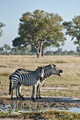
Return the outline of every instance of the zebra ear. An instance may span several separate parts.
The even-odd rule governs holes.
[[[38,69],[41,69],[43,67],[38,66]]]
[[[38,66],[38,68],[44,68],[42,66]]]
[[[55,67],[57,66],[53,64],[54,68]]]

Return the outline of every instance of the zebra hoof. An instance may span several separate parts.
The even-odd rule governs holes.
[[[18,95],[17,98],[18,99],[19,99]]]
[[[36,97],[36,99],[41,99],[40,95],[39,97]]]
[[[39,99],[37,96],[36,99]]]
[[[40,95],[39,99],[43,98],[41,97]]]
[[[24,97],[22,97],[22,100],[24,100]]]
[[[13,100],[13,98],[10,99]]]
[[[19,97],[23,100],[24,100],[24,97],[23,96]]]
[[[33,101],[35,101],[35,98],[32,98]]]

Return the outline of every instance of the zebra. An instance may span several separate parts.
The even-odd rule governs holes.
[[[18,69],[14,72],[19,72],[29,74],[27,73],[33,72],[24,68],[20,68]],[[19,82],[16,88],[16,96],[18,99],[17,93],[17,91],[19,96],[20,96],[20,92],[21,88],[20,89],[21,84]],[[39,84],[39,82],[36,86],[37,89]],[[36,98],[38,98],[37,94],[36,93]],[[42,77],[39,79],[42,80]],[[21,97],[24,99],[22,95]]]
[[[44,66],[44,75],[43,79],[41,79],[39,84],[37,86],[37,91],[36,92],[37,96],[36,94],[37,98],[41,98],[40,91],[41,87],[47,78],[48,77],[54,74],[55,75],[62,76],[59,74],[63,72],[63,71],[55,67],[57,66],[53,64],[49,64],[51,65]]]
[[[35,87],[39,84],[40,80],[41,79],[42,79],[44,75],[43,76],[44,72],[44,67],[37,67],[39,68],[34,71],[29,71],[28,69],[27,73],[24,68],[24,71],[20,69],[17,69],[11,76],[10,74],[9,80],[10,78],[9,92],[10,95],[11,93],[11,99],[13,99],[13,90],[16,89],[16,97],[18,97],[17,94],[17,89],[18,91],[19,97],[23,98],[23,97],[20,92],[20,87],[22,84],[26,86],[28,86],[32,85],[33,86],[32,95],[32,99],[34,100]],[[12,87],[12,83],[13,81],[13,85]]]
[[[44,83],[47,78],[48,77],[54,74],[55,75],[62,76],[59,74],[63,72],[63,71],[56,68],[56,65],[52,64],[50,64],[42,67],[44,67],[44,75],[43,79],[40,79],[40,82],[37,84],[36,89],[37,89],[36,92],[36,98],[38,99],[39,98],[40,99],[41,98],[40,91],[41,87]],[[18,69],[17,71],[30,72],[29,70],[22,68]]]

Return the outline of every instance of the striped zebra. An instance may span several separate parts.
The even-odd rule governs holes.
[[[23,98],[23,97],[20,92],[20,87],[22,84],[26,86],[28,86],[32,85],[33,86],[32,95],[32,99],[34,100],[35,87],[39,84],[41,78],[42,80],[44,72],[44,67],[37,67],[39,68],[34,71],[31,71],[27,70],[27,72],[24,68],[24,70],[22,69],[18,69],[9,77],[10,81],[9,92],[10,95],[11,93],[11,99],[13,99],[13,90],[16,89],[16,95],[18,98],[17,94],[17,90],[18,91],[19,97]],[[13,82],[13,87],[12,85]]]
[[[40,93],[41,86],[42,86],[46,79],[50,76],[54,74],[55,75],[62,76],[59,74],[63,72],[63,71],[55,67],[57,66],[53,64],[49,64],[51,65],[44,66],[44,76],[42,80],[41,79],[39,84],[38,84],[36,93],[37,95],[36,94],[37,98],[41,98]]]
[[[56,65],[52,64],[45,66],[44,67],[44,75],[43,79],[40,79],[40,82],[37,84],[36,89],[37,89],[36,92],[36,96],[37,100],[39,98],[41,98],[40,93],[40,91],[41,87],[47,78],[48,77],[54,74],[55,75],[62,76],[59,74],[63,72],[63,71],[58,69],[57,67],[56,69]],[[30,72],[30,71],[26,69],[21,68],[19,69],[17,70],[19,71]]]

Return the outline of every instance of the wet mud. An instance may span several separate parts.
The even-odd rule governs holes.
[[[15,97],[12,101],[9,97],[7,98],[0,98],[0,111],[11,112],[9,111],[21,113],[24,112],[22,113],[33,112],[45,112],[51,110],[59,110],[64,111],[75,112],[80,113],[80,98],[63,97],[50,97],[46,96],[48,97],[43,97],[40,99],[35,99],[35,101],[31,100],[31,97],[27,97],[27,99],[25,96],[24,100],[20,99],[16,99]]]

